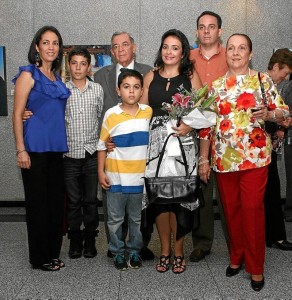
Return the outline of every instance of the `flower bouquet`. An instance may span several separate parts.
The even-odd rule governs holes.
[[[176,126],[178,127],[182,121],[187,125],[191,127],[196,129],[205,128],[215,125],[216,121],[216,115],[210,107],[214,102],[218,95],[212,95],[208,96],[208,84],[197,90],[193,88],[189,92],[181,85],[178,89],[179,92],[172,96],[172,104],[162,102],[162,110],[166,111],[169,115],[169,118],[177,121]]]

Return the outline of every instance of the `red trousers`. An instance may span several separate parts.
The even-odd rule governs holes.
[[[265,224],[264,199],[265,187],[267,182],[268,166],[260,168],[226,173],[216,173],[217,182],[221,200],[224,210],[228,232],[230,237],[230,263],[236,265],[245,264],[245,270],[251,274],[263,274],[265,254]]]

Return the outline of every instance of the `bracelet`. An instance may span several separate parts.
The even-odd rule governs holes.
[[[204,160],[209,159],[205,156],[201,156],[198,158],[198,162],[199,161],[203,159],[206,159]]]
[[[26,149],[22,149],[24,150],[17,150],[16,155],[17,157],[20,153],[25,152],[26,152]]]
[[[276,110],[273,110],[272,113],[273,113],[272,120],[273,122],[277,122],[276,114]]]
[[[200,166],[206,163],[210,164],[209,163],[209,160],[208,159],[204,159],[206,160],[199,161],[198,166]]]

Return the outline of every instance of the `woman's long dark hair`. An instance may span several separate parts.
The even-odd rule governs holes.
[[[175,29],[171,29],[164,33],[161,39],[161,44],[158,52],[156,58],[154,65],[159,68],[163,68],[164,64],[161,53],[164,42],[167,37],[172,36],[173,36],[179,39],[182,45],[182,56],[183,54],[179,68],[179,72],[181,75],[185,75],[186,77],[190,77],[193,73],[193,64],[190,60],[189,58],[190,50],[190,45],[188,40],[186,36],[179,30]]]
[[[32,64],[36,64],[37,60],[37,58],[36,53],[37,55],[36,44],[38,47],[43,34],[48,31],[50,31],[56,34],[58,38],[59,46],[59,52],[57,58],[53,61],[52,68],[55,71],[59,69],[62,63],[63,51],[63,41],[61,36],[59,32],[55,27],[51,26],[44,26],[38,30],[35,35],[31,43],[30,48],[28,54],[28,61]],[[38,66],[41,67],[42,65],[42,60],[38,61]]]

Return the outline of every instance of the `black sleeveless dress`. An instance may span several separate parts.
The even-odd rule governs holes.
[[[155,71],[153,79],[149,87],[148,97],[149,103],[153,110],[153,117],[150,123],[150,129],[149,142],[147,154],[147,162],[145,176],[154,176],[157,166],[159,154],[161,152],[164,141],[168,134],[166,125],[169,120],[168,114],[161,109],[163,102],[172,103],[171,99],[174,94],[178,92],[178,88],[182,86],[187,90],[191,90],[191,82],[187,77],[180,75],[169,79],[161,77],[158,71]],[[142,211],[141,230],[146,237],[153,232],[153,225],[157,216],[163,212],[171,212],[175,213],[177,221],[177,240],[184,236],[197,226],[199,221],[198,212],[198,202],[182,204],[149,204],[146,193],[143,196]],[[194,134],[181,138],[185,151],[190,174],[197,175],[197,163],[198,153],[197,140]],[[177,175],[184,175],[185,173],[181,163],[182,161],[181,157],[175,157],[171,160],[172,172],[174,169]],[[161,169],[168,167],[162,164]]]

